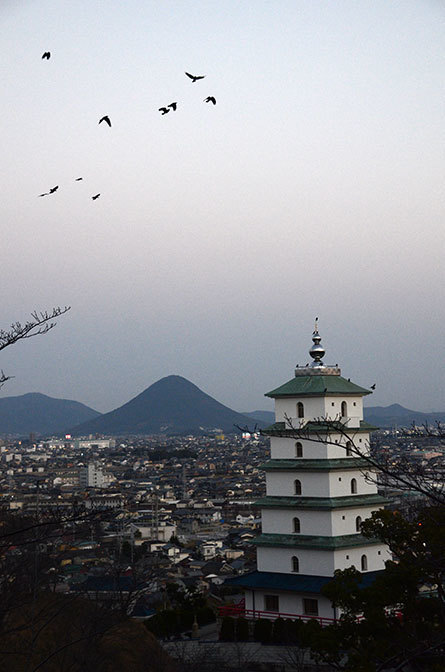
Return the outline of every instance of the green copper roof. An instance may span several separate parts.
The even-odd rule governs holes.
[[[357,396],[371,395],[370,391],[353,383],[338,375],[309,375],[307,376],[296,376],[289,381],[264,395],[272,398],[287,397],[318,396],[346,396],[350,395]]]
[[[379,429],[365,421],[360,421],[359,427],[349,427],[345,423],[334,420],[323,422],[308,422],[302,427],[286,428],[285,422],[276,422],[261,431],[265,435],[304,439],[306,435],[313,433],[318,434],[331,434],[340,433],[346,435],[351,438],[358,433],[367,433]]]
[[[326,510],[374,506],[381,507],[391,501],[377,494],[370,494],[368,495],[352,495],[341,497],[326,498],[318,497],[307,497],[295,496],[291,497],[281,496],[266,496],[256,501],[254,505],[264,508],[280,508]]]
[[[370,471],[372,469],[364,458],[348,458],[318,459],[307,459],[303,458],[291,459],[272,459],[261,465],[260,468],[266,471],[313,471],[336,470],[340,470],[363,469],[367,467]]]
[[[295,534],[261,534],[253,540],[253,543],[259,546],[288,547],[308,549],[331,550],[372,545],[377,543],[382,544],[379,539],[368,539],[359,533],[355,534],[332,536],[319,536]]]

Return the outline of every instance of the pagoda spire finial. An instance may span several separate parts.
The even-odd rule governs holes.
[[[315,319],[314,331],[312,335],[312,340],[314,344],[309,351],[310,356],[315,360],[312,362],[311,367],[320,367],[324,366],[322,361],[322,357],[324,357],[325,353],[324,347],[320,345],[321,339],[318,329],[318,316]]]

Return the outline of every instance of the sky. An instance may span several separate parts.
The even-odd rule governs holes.
[[[326,351],[325,363],[339,363],[344,376],[365,387],[377,384],[366,405],[400,404],[419,411],[445,410],[444,193],[444,110],[445,2],[439,0],[200,0],[3,0],[0,5],[1,57],[1,293],[0,328],[28,318],[31,311],[69,305],[71,309],[48,335],[20,342],[0,353],[0,368],[13,377],[0,391],[2,397],[34,392],[81,401],[103,413],[116,408],[165,375],[183,375],[219,401],[239,411],[273,408],[263,394],[292,378],[295,364],[306,364],[316,315]],[[157,109],[175,101],[178,109],[162,116]],[[37,197],[58,184],[59,190],[50,196]],[[193,83],[184,72],[206,77]],[[97,121],[108,114],[113,127]],[[216,106],[203,101],[215,95]]]

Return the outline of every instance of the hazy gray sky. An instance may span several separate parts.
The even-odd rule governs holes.
[[[262,394],[292,377],[295,363],[306,363],[314,317],[318,314],[328,362],[341,364],[344,375],[365,386],[378,383],[369,405],[399,403],[420,410],[445,410],[444,346],[444,108],[445,4],[438,0],[78,0],[3,0],[0,7],[2,108],[1,113],[1,327],[26,318],[30,311],[69,303],[72,308],[50,335],[10,347],[1,354],[0,367],[16,377],[1,390],[2,397],[36,390],[53,396],[77,399],[103,412],[116,408],[160,378],[171,373],[183,375],[222,402],[240,411],[271,407]],[[157,108],[177,100],[178,110],[161,117]],[[43,199],[36,196],[57,184],[58,192]],[[97,122],[104,114],[111,116],[112,129]],[[183,71],[207,77],[193,84]],[[202,101],[208,94],[217,97],[216,107]],[[53,54],[49,62],[40,58],[47,49]]]

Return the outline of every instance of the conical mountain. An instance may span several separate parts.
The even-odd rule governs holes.
[[[220,428],[226,432],[236,431],[235,425],[252,426],[252,419],[225,406],[209,396],[188,380],[180,376],[170,375],[156,382],[126,404],[106,414],[78,426],[71,430],[74,435],[82,435],[96,433],[111,435],[138,434],[164,434],[207,433],[210,429]]]

